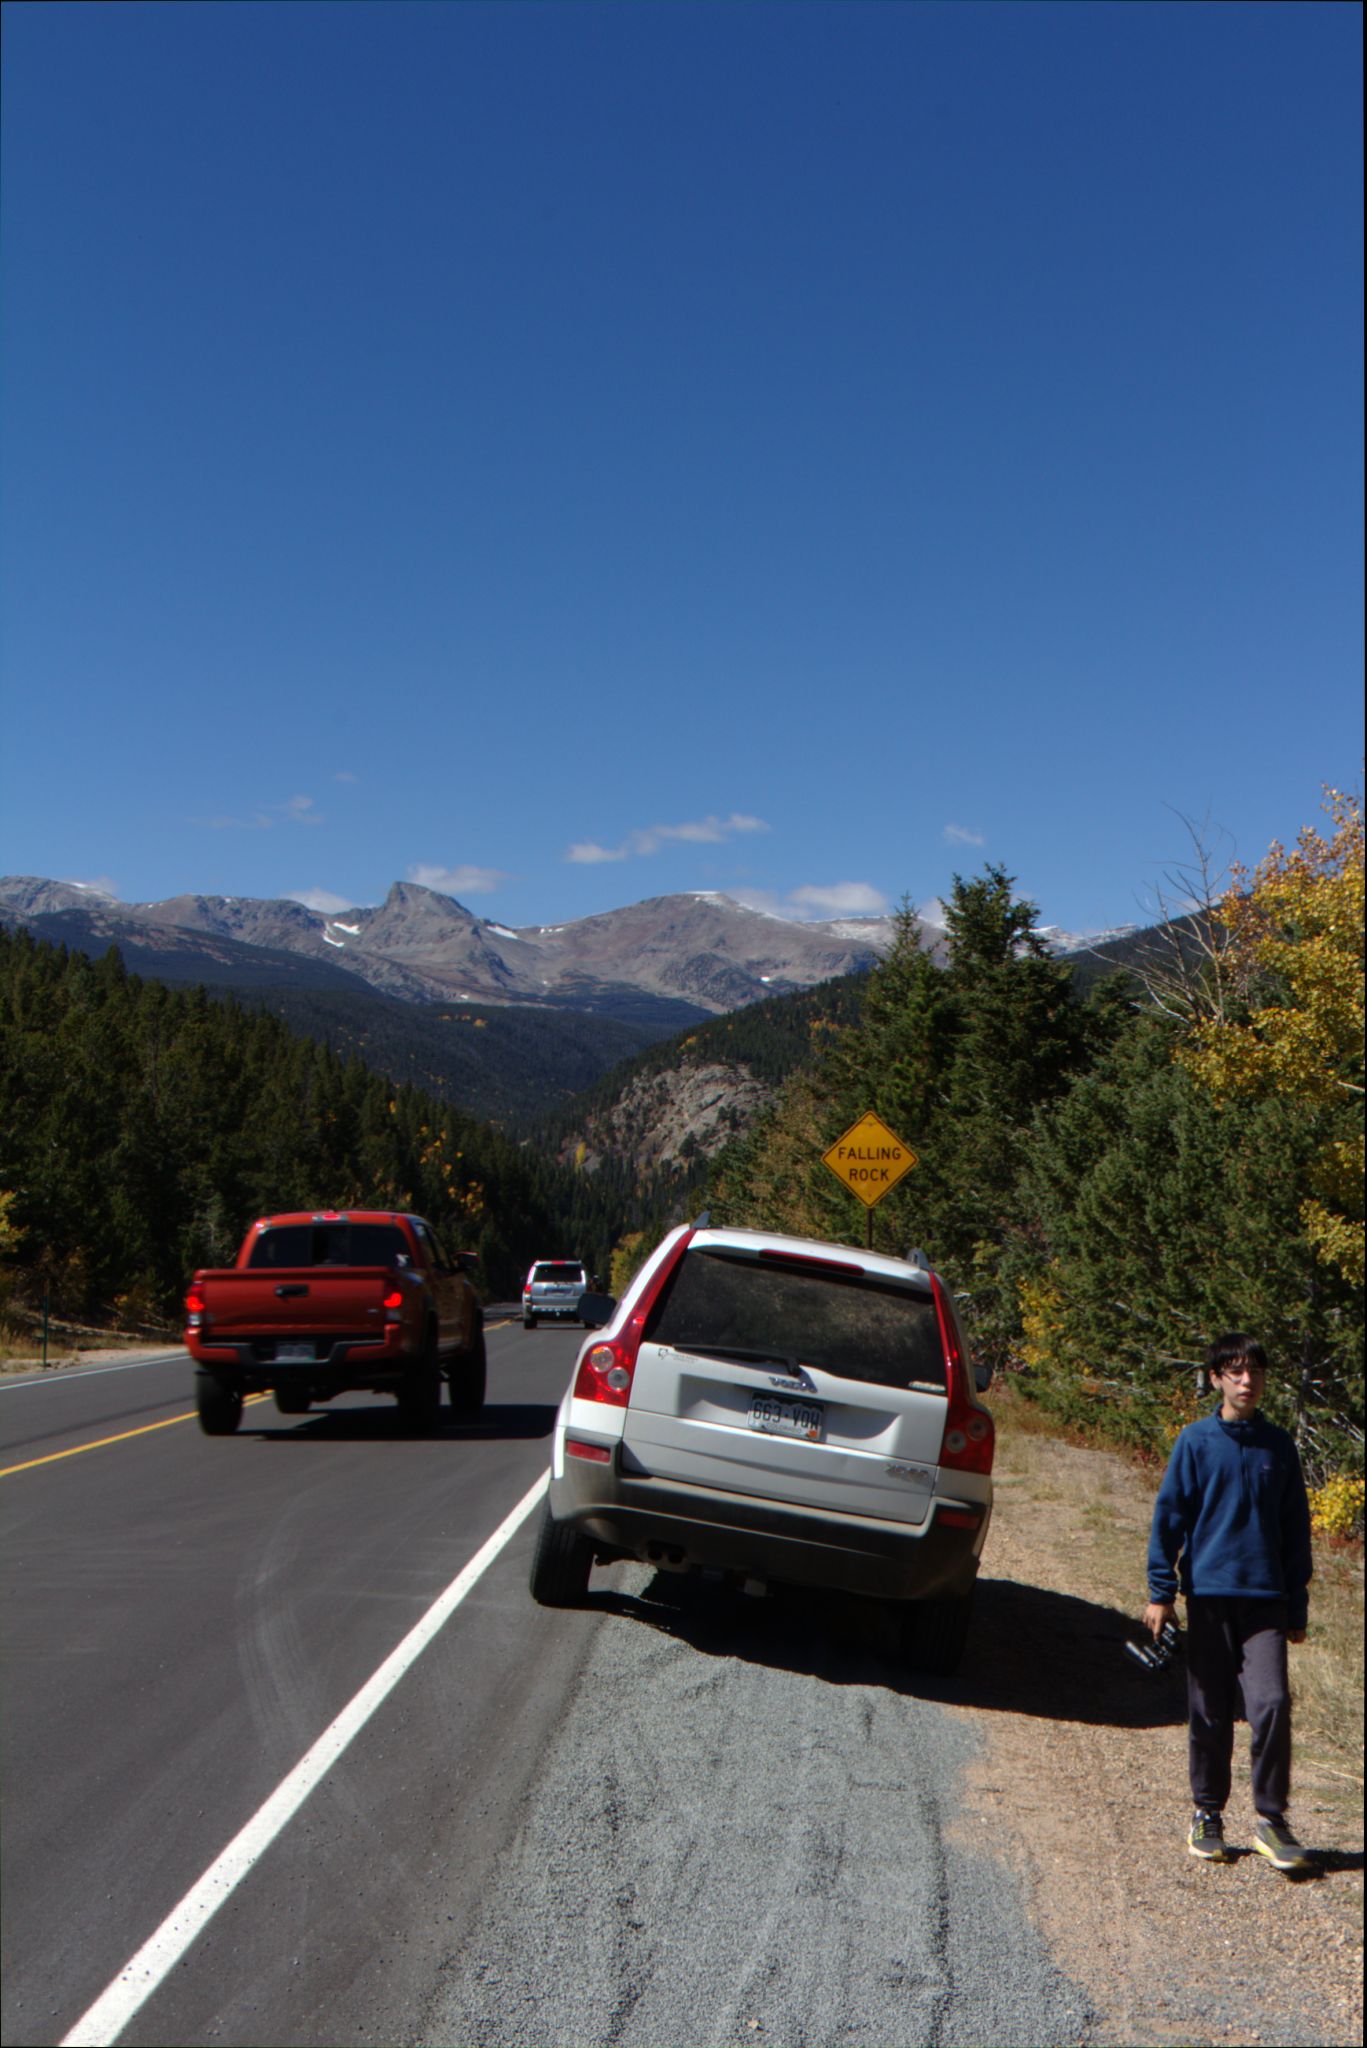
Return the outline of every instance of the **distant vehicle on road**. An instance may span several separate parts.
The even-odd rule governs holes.
[[[549,1490],[531,1573],[531,1591],[543,1605],[568,1605],[584,1597],[593,1564],[631,1557],[666,1571],[718,1570],[755,1592],[773,1581],[874,1596],[896,1604],[904,1655],[915,1669],[947,1673],[963,1653],[978,1565],[991,1514],[994,1432],[951,1293],[919,1251],[900,1259],[819,1241],[708,1225],[705,1219],[667,1235],[618,1303],[587,1295],[582,1317],[601,1326],[582,1346],[555,1424]]]
[[[486,1362],[483,1310],[470,1275],[479,1262],[473,1253],[448,1254],[431,1225],[407,1213],[355,1210],[281,1214],[260,1219],[247,1231],[233,1268],[196,1271],[186,1297],[185,1343],[196,1363],[196,1400],[201,1429],[214,1436],[237,1430],[246,1393],[272,1390],[278,1411],[294,1417],[346,1390],[393,1393],[405,1420],[420,1430],[436,1426],[444,1376],[453,1412],[461,1421],[476,1418],[485,1404]]]
[[[522,1317],[525,1328],[533,1328],[540,1319],[578,1320],[580,1298],[590,1289],[590,1278],[583,1264],[576,1260],[543,1260],[532,1265],[524,1283],[522,1298]]]

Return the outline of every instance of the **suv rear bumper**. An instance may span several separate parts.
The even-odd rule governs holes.
[[[622,1473],[615,1453],[611,1466],[567,1456],[563,1474],[551,1480],[549,1499],[555,1521],[567,1521],[602,1550],[651,1563],[744,1572],[753,1577],[895,1601],[964,1593],[972,1589],[991,1512],[990,1501],[937,1499],[925,1523],[914,1525],[815,1510],[681,1482]],[[936,1508],[979,1516],[973,1528],[946,1525]]]

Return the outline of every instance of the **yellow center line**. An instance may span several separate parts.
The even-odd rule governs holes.
[[[102,1439],[97,1440],[57,1453],[50,1454],[9,1467],[0,1469],[0,1478],[77,1455],[143,1434],[162,1429],[195,1417],[197,1411],[189,1410],[184,1413],[153,1424],[143,1426]],[[244,1407],[269,1398],[266,1394],[255,1394],[244,1398]]]

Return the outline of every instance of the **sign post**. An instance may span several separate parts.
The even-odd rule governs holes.
[[[823,1162],[867,1208],[867,1247],[873,1248],[873,1209],[917,1164],[917,1157],[875,1113],[866,1111],[823,1155]]]

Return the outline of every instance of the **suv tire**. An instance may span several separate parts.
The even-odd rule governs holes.
[[[220,1379],[210,1371],[200,1369],[195,1372],[195,1393],[197,1413],[201,1429],[206,1435],[219,1436],[232,1434],[237,1431],[243,1411],[243,1396],[241,1390]]]
[[[558,1523],[545,1502],[530,1573],[530,1591],[539,1604],[555,1607],[577,1605],[586,1595],[593,1560],[593,1545],[568,1523]]]

